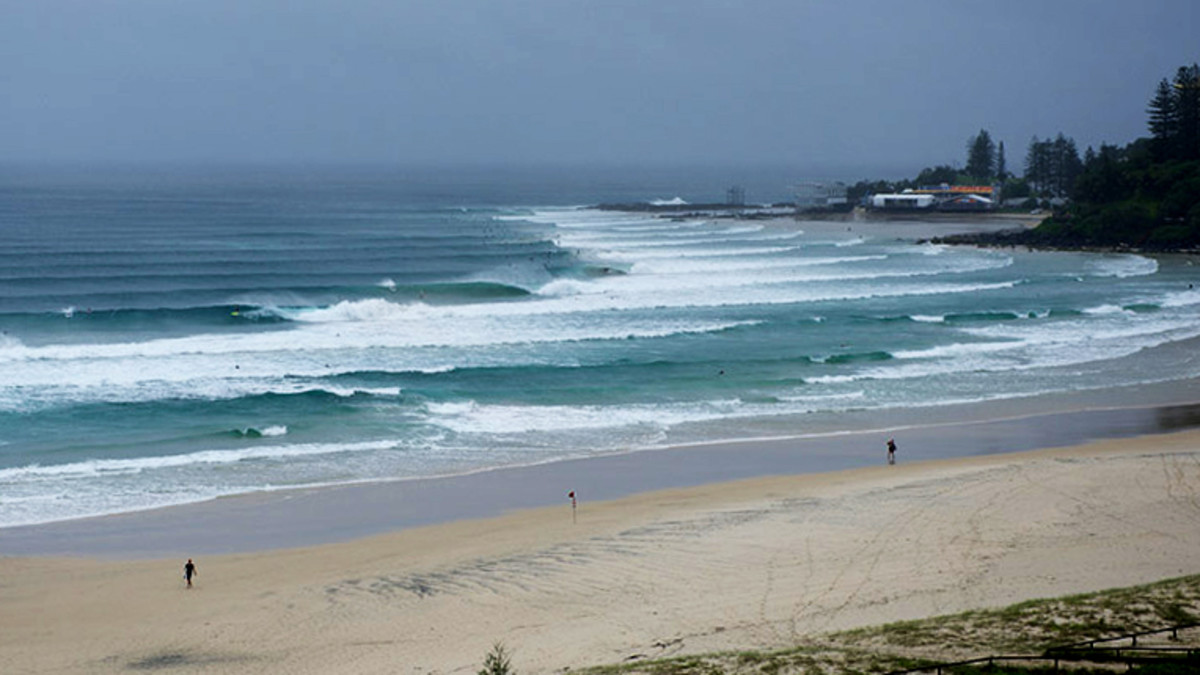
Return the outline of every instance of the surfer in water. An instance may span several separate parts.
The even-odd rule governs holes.
[[[188,588],[191,588],[193,584],[192,581],[193,576],[197,575],[196,567],[192,559],[189,558],[184,566],[184,576]]]

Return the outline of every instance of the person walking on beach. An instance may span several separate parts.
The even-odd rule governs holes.
[[[196,567],[192,559],[189,558],[184,566],[184,576],[188,588],[192,588],[192,580],[193,576],[197,575]]]
[[[889,465],[895,465],[895,458],[896,444],[893,438],[889,438],[886,444],[887,448],[887,461]]]

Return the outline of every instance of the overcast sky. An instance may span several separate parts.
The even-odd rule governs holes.
[[[0,160],[50,160],[454,163],[775,164],[817,167],[911,167],[964,162],[967,138],[982,128],[1006,144],[1009,166],[1019,166],[1031,137],[1066,133],[1084,147],[1105,142],[1125,143],[1145,133],[1145,106],[1159,80],[1200,59],[1200,3],[1195,0],[875,1],[739,0],[0,0]]]

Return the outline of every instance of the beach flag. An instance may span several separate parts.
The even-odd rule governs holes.
[[[573,523],[576,522],[576,511],[577,503],[575,491],[570,491],[567,496],[571,499],[572,513],[572,517]]]

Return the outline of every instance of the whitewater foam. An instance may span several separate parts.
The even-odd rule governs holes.
[[[257,208],[241,229],[177,231],[181,242],[138,256],[139,242],[104,241],[112,232],[97,227],[88,242],[99,253],[80,271],[58,262],[35,307],[0,316],[0,405],[2,526],[180,503],[253,490],[446,474],[716,438],[761,436],[818,422],[835,427],[842,412],[1018,397],[1197,375],[1187,340],[1200,339],[1193,271],[1169,257],[987,250],[903,242],[881,224],[772,221],[669,217],[580,209],[397,208],[388,199],[368,205],[381,217],[341,219],[335,236],[304,218],[253,226],[273,210]],[[102,317],[76,311],[102,298],[118,312]],[[311,213],[339,214],[351,200],[319,202]],[[69,287],[76,277],[112,286],[73,293]],[[25,261],[14,276],[37,284]],[[191,271],[175,280],[170,272],[191,262]]]
[[[1085,267],[1091,277],[1110,277],[1123,278],[1152,275],[1159,270],[1159,264],[1155,259],[1133,254],[1115,254],[1087,260]]]

